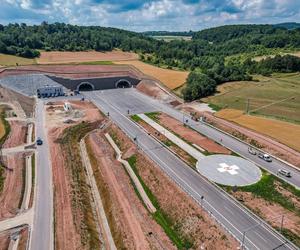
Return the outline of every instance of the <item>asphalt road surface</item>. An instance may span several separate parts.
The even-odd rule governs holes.
[[[147,97],[139,93],[134,89],[118,90],[97,91],[85,93],[86,97],[91,100],[104,112],[109,112],[111,118],[130,138],[137,138],[137,144],[162,170],[201,205],[210,212],[211,216],[221,222],[239,241],[244,241],[245,245],[248,249],[297,249],[294,245],[288,243],[284,237],[277,233],[260,219],[241,206],[227,195],[188,166],[168,150],[146,133],[126,116],[130,105],[130,113],[139,113],[158,110],[156,105],[152,105]]]
[[[191,119],[191,117],[182,113],[177,110],[143,94],[135,89],[132,88],[124,90],[120,89],[110,91],[114,93],[106,93],[108,99],[112,101],[116,98],[122,99],[122,106],[119,106],[121,112],[125,114],[130,110],[130,113],[142,113],[138,112],[144,108],[145,110],[160,111],[164,112],[176,119],[182,122],[189,121],[185,124],[187,124],[192,128],[211,139],[221,144],[235,152],[271,173],[278,176],[278,177],[300,189],[300,171],[292,167],[285,163],[274,158],[273,157],[272,162],[267,162],[255,155],[248,153],[248,146],[247,144],[235,139],[234,138],[219,131],[204,123],[197,122]],[[287,170],[291,172],[291,178],[282,175],[278,175],[278,169],[283,169]],[[136,108],[130,109],[134,104],[141,105]],[[127,101],[131,104],[126,105]],[[122,95],[122,90],[124,92]]]
[[[36,110],[36,138],[39,137],[43,139],[43,145],[37,146],[37,161],[35,167],[36,178],[34,219],[31,238],[31,242],[30,249],[33,250],[53,250],[53,204],[52,181],[51,160],[49,154],[49,150],[47,137],[47,133],[45,127],[45,122],[44,105],[42,100],[38,100]]]

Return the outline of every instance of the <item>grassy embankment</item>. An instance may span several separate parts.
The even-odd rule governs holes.
[[[15,56],[11,55],[3,54],[0,53],[0,66],[16,66],[16,64],[21,65],[29,65],[36,64],[36,60],[34,59],[30,59],[22,57]]]
[[[6,121],[5,116],[5,110],[1,108],[0,109],[0,146],[2,146],[7,138],[9,134],[11,129],[8,121]],[[4,176],[4,172],[5,170],[3,166],[0,166],[0,193],[2,192],[4,185],[5,178]]]
[[[72,191],[70,195],[72,196],[72,204],[73,216],[75,217],[75,221],[80,221],[80,225],[76,225],[77,230],[78,230],[81,237],[81,241],[84,246],[90,246],[87,248],[100,249],[100,244],[98,232],[96,227],[96,223],[94,218],[93,209],[91,203],[91,199],[90,188],[86,181],[86,175],[84,166],[82,164],[80,153],[79,142],[87,133],[91,131],[97,127],[97,123],[91,123],[83,122],[79,124],[64,130],[62,137],[58,140],[61,145],[62,152],[64,156],[65,160],[65,167],[67,167],[70,172],[70,176],[72,181]],[[78,211],[80,211],[80,215],[78,215]]]
[[[111,61],[93,61],[89,62],[83,62],[77,63],[75,64],[86,65],[111,65],[115,64]]]
[[[237,192],[247,193],[251,193],[255,197],[261,198],[267,202],[271,204],[276,204],[292,213],[300,218],[300,208],[295,204],[294,200],[300,200],[300,190],[289,184],[285,182],[279,178],[262,170],[263,174],[261,180],[254,184],[247,186],[237,188]],[[282,234],[297,245],[300,246],[300,236],[289,230],[284,224]],[[248,205],[248,208],[264,219],[268,220],[256,207]],[[219,185],[234,196],[236,194],[232,191],[232,187]],[[284,192],[280,191],[281,189],[290,193],[290,195],[285,195]],[[278,230],[280,228],[274,227]]]
[[[127,159],[128,162],[138,178],[142,186],[152,203],[155,207],[158,210],[153,214],[152,215],[155,220],[163,229],[172,242],[176,245],[178,249],[185,249],[190,248],[191,244],[188,240],[183,238],[180,234],[180,232],[176,230],[176,225],[174,225],[174,223],[168,216],[160,206],[158,200],[148,187],[144,182],[139,173],[136,166],[136,155],[132,155],[131,157]]]

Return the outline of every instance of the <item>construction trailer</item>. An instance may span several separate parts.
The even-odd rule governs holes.
[[[62,86],[52,86],[46,85],[48,86],[41,87],[37,89],[37,97],[40,98],[55,97],[60,96],[64,96],[65,94]]]

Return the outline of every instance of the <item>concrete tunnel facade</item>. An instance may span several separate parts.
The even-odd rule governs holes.
[[[80,91],[104,90],[107,89],[124,88],[128,88],[136,86],[140,81],[139,79],[127,76],[109,77],[96,78],[74,79],[65,78],[54,76],[47,76],[50,78],[54,81],[73,91],[75,90]]]

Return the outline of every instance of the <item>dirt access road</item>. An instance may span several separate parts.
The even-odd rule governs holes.
[[[84,121],[92,122],[103,119],[99,111],[95,106],[88,102],[74,101],[69,101],[72,107],[72,112],[66,114],[63,110],[63,101],[54,102],[49,105],[46,105],[46,122],[48,130],[48,139],[51,157],[53,174],[54,196],[55,235],[55,245],[56,249],[70,250],[77,249],[87,249],[81,242],[81,236],[78,229],[81,222],[78,216],[80,213],[79,209],[73,203],[73,186],[71,172],[62,153],[62,149],[59,140],[60,139],[64,130],[69,127],[80,123]],[[64,123],[67,119],[70,123]]]

